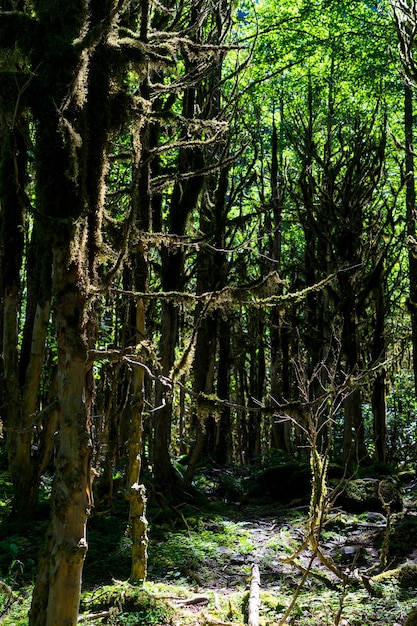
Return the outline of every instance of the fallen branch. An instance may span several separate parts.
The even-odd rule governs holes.
[[[111,616],[111,612],[109,611],[103,611],[99,613],[92,613],[84,615],[79,616],[78,618],[78,622],[85,621],[83,620],[102,619],[107,618]]]
[[[201,595],[200,596],[196,596],[191,598],[185,599],[177,599],[176,598],[175,603],[180,605],[183,606],[207,603],[209,602],[209,598],[207,596]]]
[[[260,598],[259,594],[260,584],[260,576],[259,567],[256,563],[251,566],[251,580],[249,597],[248,610],[248,626],[259,626],[259,618]]]

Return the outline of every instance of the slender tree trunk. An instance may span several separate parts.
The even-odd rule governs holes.
[[[364,441],[365,436],[362,409],[362,403],[360,389],[356,387],[344,401],[344,439],[343,450],[344,464],[348,469],[352,469],[352,463],[360,464],[368,456]]]
[[[231,326],[229,320],[223,320],[222,318],[219,322],[218,339],[219,346],[217,372],[217,394],[220,399],[228,399],[229,395],[231,356],[230,333]],[[230,407],[224,406],[219,417],[216,421],[216,430],[215,443],[213,453],[214,460],[221,465],[232,462],[232,443],[231,422]]]
[[[269,320],[270,332],[270,374],[271,396],[273,403],[280,403],[289,399],[290,390],[289,379],[289,334],[285,324],[284,313],[277,307],[272,307]],[[277,126],[274,118],[271,139],[271,183],[270,218],[268,215],[269,239],[269,255],[272,260],[270,270],[280,272],[281,266],[281,251],[282,245],[281,236],[284,186],[280,171],[283,167],[282,153],[279,149],[279,139]],[[290,455],[293,449],[291,438],[291,424],[290,420],[282,421],[274,419],[271,430],[271,446]],[[283,98],[280,102],[280,115],[282,120],[284,108]]]
[[[407,235],[413,242],[416,237],[416,199],[414,165],[414,151],[413,130],[414,126],[413,103],[413,95],[411,87],[406,83],[404,86],[404,117],[406,148],[406,221]],[[412,357],[414,377],[415,392],[417,396],[417,260],[414,250],[409,246],[408,260],[409,268],[409,307],[411,319]]]
[[[145,581],[147,572],[147,558],[148,538],[147,531],[148,525],[146,517],[146,490],[144,484],[139,484],[141,467],[143,420],[143,395],[144,373],[142,367],[138,366],[133,369],[133,394],[130,419],[130,428],[128,448],[129,456],[129,463],[127,479],[127,492],[126,497],[129,502],[129,533],[132,540],[132,560],[130,580],[136,583]],[[136,304],[137,316],[136,320],[137,338],[138,344],[145,338],[145,308],[142,300],[138,300]]]
[[[158,409],[154,417],[154,436],[153,440],[154,464],[154,474],[157,485],[161,487],[173,486],[178,482],[178,478],[172,465],[170,453],[172,418],[172,400],[169,394],[166,394],[166,387],[158,382],[156,393],[156,401]],[[161,359],[161,372],[163,376],[168,377],[174,362],[178,323],[178,312],[175,306],[170,302],[162,302],[162,323],[160,349]]]
[[[215,317],[211,316],[199,322],[198,311],[196,315],[197,321],[201,325],[197,334],[193,372],[194,370],[194,393],[212,394],[213,390],[215,371],[215,361],[217,341],[217,326]],[[214,447],[215,427],[214,417],[205,410],[201,411],[197,409],[195,420],[196,429],[195,427],[196,436],[195,443],[191,452],[187,469],[184,476],[183,483],[185,488],[189,487],[195,474],[196,468],[204,449],[211,451]]]
[[[265,352],[263,342],[264,325],[263,314],[261,311],[253,311],[251,323],[251,342],[250,351],[249,386],[249,398],[248,403],[250,407],[255,408],[258,402],[262,404],[265,378]],[[248,460],[252,462],[261,455],[261,430],[262,416],[260,412],[256,411],[249,411],[248,416]]]
[[[385,464],[387,453],[386,447],[387,433],[386,414],[387,414],[386,391],[386,369],[380,365],[373,383],[372,398],[373,423],[375,450],[377,460]],[[384,260],[382,258],[379,264],[381,269],[376,272],[377,282],[374,293],[375,318],[373,352],[373,360],[376,366],[384,362],[386,355],[385,320],[385,300],[384,296],[385,268]]]

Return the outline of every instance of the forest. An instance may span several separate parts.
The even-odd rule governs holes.
[[[417,212],[414,138],[417,85],[417,0],[0,0],[0,622],[8,626],[136,625],[141,626],[284,626],[417,626]]]

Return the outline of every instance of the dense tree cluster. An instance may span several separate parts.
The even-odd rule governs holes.
[[[246,465],[265,459],[299,459],[312,451],[312,466],[320,475],[331,454],[349,472],[369,459],[406,465],[416,459],[407,437],[414,419],[414,373],[417,369],[417,282],[413,143],[414,43],[417,10],[414,3],[300,1],[234,5],[224,0],[157,1],[99,0],[4,0],[0,5],[0,361],[2,453],[14,486],[13,517],[25,519],[36,512],[41,476],[52,473],[51,521],[33,595],[30,625],[76,624],[83,563],[87,553],[86,524],[95,498],[111,500],[115,470],[122,472],[130,508],[129,526],[133,545],[132,580],[146,578],[146,499],[142,476],[167,494],[191,488],[200,462]]]

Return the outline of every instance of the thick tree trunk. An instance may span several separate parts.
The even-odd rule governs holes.
[[[36,226],[33,230],[31,247],[27,253],[27,300],[25,310],[21,311],[22,301],[20,274],[22,270],[24,239],[24,189],[26,173],[26,144],[19,128],[8,128],[5,122],[1,135],[0,196],[1,209],[0,213],[1,253],[0,265],[1,271],[0,281],[3,305],[2,351],[5,399],[4,408],[4,417],[10,473],[14,489],[12,514],[14,519],[28,519],[36,513],[40,474],[44,469],[40,452],[50,453],[42,443],[40,435],[35,438],[36,415],[39,402],[38,398],[49,315],[49,302],[46,298],[41,305],[38,299],[39,288],[35,283],[42,285],[42,276],[35,274],[31,265],[31,248],[36,235]],[[19,320],[22,316],[25,320],[22,347],[19,354]],[[39,262],[32,265],[39,270]],[[37,450],[32,446],[37,443]]]
[[[33,596],[30,618],[30,626],[61,626],[65,624],[72,626],[77,623],[83,565],[87,550],[86,523],[92,502],[91,475],[90,405],[92,394],[90,379],[91,364],[87,367],[88,338],[86,330],[88,325],[87,314],[88,297],[85,280],[85,266],[79,261],[82,256],[82,231],[67,249],[63,246],[54,253],[54,282],[56,322],[58,350],[57,394],[59,403],[59,427],[55,477],[51,496],[52,508],[52,521],[46,549],[50,554],[43,560]],[[74,247],[81,255],[77,258],[71,257]]]

